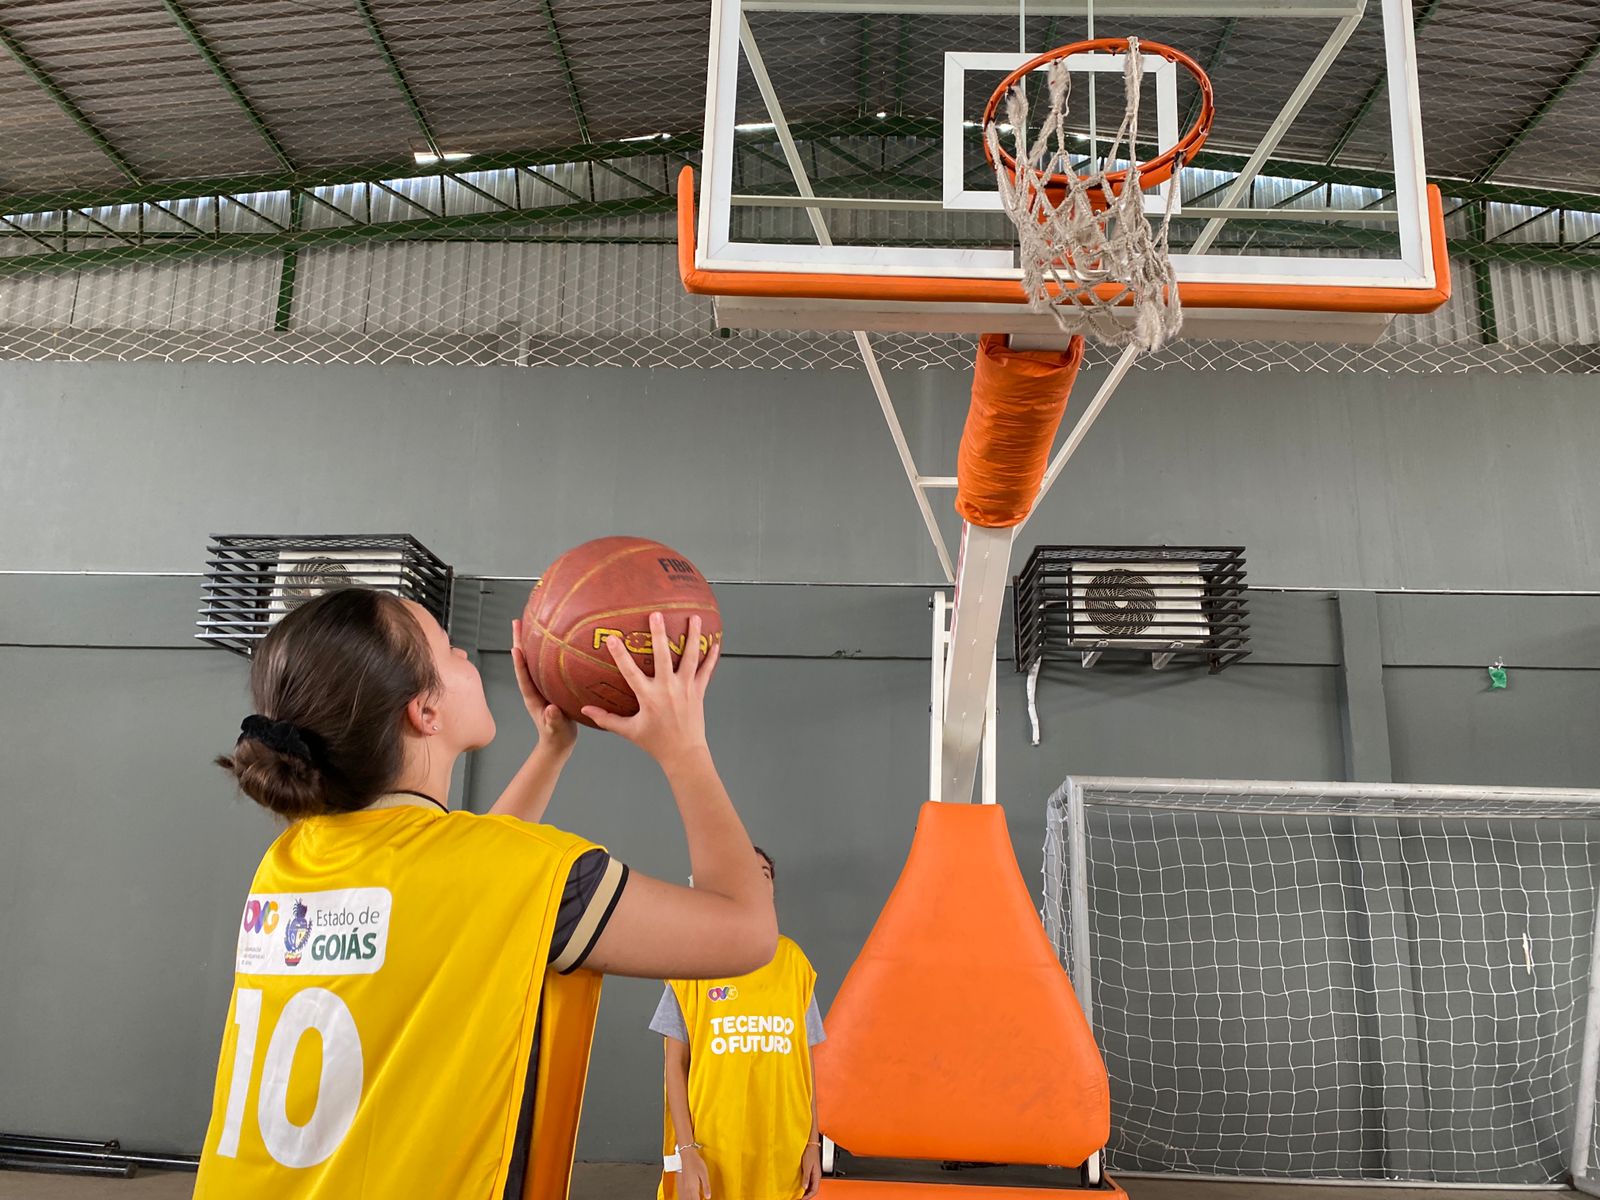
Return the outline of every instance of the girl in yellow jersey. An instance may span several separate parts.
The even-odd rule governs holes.
[[[646,677],[616,638],[609,650],[640,699],[639,715],[622,719],[592,708],[587,716],[645,749],[661,766],[679,807],[699,888],[681,888],[633,873],[583,838],[538,823],[575,741],[574,726],[535,692],[519,652],[512,651],[519,684],[540,736],[531,754],[488,816],[448,811],[444,802],[458,755],[486,745],[496,732],[477,671],[423,607],[379,592],[349,588],[316,598],[285,617],[258,646],[250,672],[254,707],[232,752],[218,760],[251,798],[290,821],[263,859],[242,907],[230,1006],[195,1196],[208,1200],[347,1200],[382,1197],[562,1200],[567,1191],[601,972],[653,977],[745,971],[771,959],[777,937],[770,892],[706,748],[702,702],[718,651],[701,660],[693,624],[679,668]],[[657,663],[672,662],[663,622],[652,617]]]
[[[755,971],[737,977],[669,980],[649,1028],[665,1038],[663,1171],[658,1200],[811,1200],[821,1183],[821,1155],[810,1048],[825,1038],[814,994],[816,974],[798,944],[781,936],[773,961]],[[776,882],[772,857],[757,846],[754,851],[770,890]]]

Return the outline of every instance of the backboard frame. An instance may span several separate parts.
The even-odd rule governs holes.
[[[1027,311],[1014,254],[994,249],[831,244],[825,213],[834,208],[943,206],[941,201],[877,201],[815,195],[790,137],[780,99],[773,91],[747,16],[761,12],[875,13],[1016,15],[1016,0],[714,0],[700,205],[680,192],[680,264],[688,290],[718,296],[719,321],[731,327],[970,333],[988,331],[1048,334],[1055,320]],[[1336,219],[1392,221],[1399,253],[1394,257],[1174,253],[1173,260],[1192,327],[1184,335],[1371,343],[1395,313],[1432,311],[1449,298],[1449,272],[1439,195],[1426,185],[1410,0],[1164,0],[1161,11],[1169,15],[1333,18],[1336,27],[1220,204],[1188,214],[1210,218],[1197,243],[1204,252],[1231,215],[1267,216],[1237,204],[1371,4],[1382,11],[1390,130],[1394,167],[1394,208],[1363,214],[1338,210]],[[795,178],[795,197],[739,197],[733,193],[736,94],[741,57],[755,77]],[[733,207],[745,202],[805,207],[817,244],[738,241],[731,236]],[[1084,16],[1092,0],[1027,0],[1027,15]],[[1139,0],[1094,0],[1095,16],[1135,18],[1150,7]]]
[[[1032,55],[1012,53],[949,51],[944,55],[944,90],[942,120],[943,148],[941,158],[943,186],[942,203],[946,211],[1003,211],[999,190],[977,190],[966,187],[961,141],[963,114],[961,103],[966,71],[985,70],[1008,73],[1024,64]],[[1153,77],[1156,88],[1158,139],[1162,147],[1175,143],[1180,136],[1177,111],[1177,65],[1165,59],[1153,56],[1144,59],[1144,73]],[[1065,59],[1068,70],[1121,76],[1126,56],[1113,54],[1074,54]],[[1166,212],[1171,180],[1144,191],[1145,211],[1158,215]],[[1181,212],[1181,197],[1175,197],[1172,206],[1174,216]]]

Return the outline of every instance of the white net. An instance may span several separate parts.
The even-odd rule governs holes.
[[[1223,1176],[1427,1181],[1505,1186],[1551,1184],[1566,1180],[1576,1119],[1600,859],[1600,794],[1336,785],[1194,784],[1177,781],[1069,780],[1048,803],[1044,920],[1085,1001],[1111,1077],[1113,1113],[1107,1168]]]
[[[1159,223],[1146,220],[1143,192],[1131,167],[1119,189],[1110,178],[1118,163],[1133,158],[1138,144],[1143,59],[1137,38],[1129,38],[1124,58],[1125,111],[1097,168],[1079,175],[1068,128],[1071,76],[1064,57],[1048,66],[1047,110],[1036,133],[1030,136],[1028,90],[1020,81],[1007,92],[1004,123],[993,118],[984,130],[1003,208],[1017,230],[1023,285],[1033,311],[1050,313],[1065,332],[1089,334],[1102,344],[1156,350],[1178,334],[1183,321],[1179,290],[1167,247],[1177,184],[1168,185],[1166,211]],[[1015,149],[1009,166],[1000,153],[1002,125],[1011,131]],[[1127,322],[1117,319],[1122,305],[1133,314]]]

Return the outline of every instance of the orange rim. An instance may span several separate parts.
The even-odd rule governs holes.
[[[1180,140],[1161,155],[1138,166],[1136,177],[1142,191],[1157,187],[1169,180],[1177,166],[1186,165],[1198,152],[1208,138],[1215,116],[1214,88],[1203,68],[1191,57],[1162,43],[1139,41],[1139,50],[1154,54],[1186,69],[1195,79],[1201,91],[1201,108],[1193,124]],[[1129,47],[1129,38],[1103,38],[1072,43],[1038,55],[1006,76],[989,98],[980,125],[986,131],[1011,88],[1030,73],[1050,63],[1079,53],[1125,53]],[[1046,181],[1045,192],[1058,204],[1066,191],[1070,177],[1054,172]],[[1106,173],[1106,186],[1114,196],[1120,195],[1129,174],[1128,168]],[[1108,205],[1103,191],[1097,187],[1088,193],[1095,211],[1103,211]],[[1015,180],[1018,166],[1012,155],[1000,149],[1001,163]],[[986,135],[983,140],[984,155],[991,167],[996,166]]]

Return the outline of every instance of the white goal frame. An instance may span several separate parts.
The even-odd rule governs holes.
[[[1526,821],[1555,820],[1600,822],[1600,790],[1570,789],[1069,776],[1047,801],[1043,922],[1071,977],[1081,1005],[1097,1035],[1095,952],[1092,926],[1090,810],[1095,807],[1278,817],[1360,815],[1379,828],[1401,820]],[[1600,1133],[1595,1093],[1600,1072],[1600,903],[1598,899],[1589,929],[1578,928],[1589,949],[1586,996],[1581,1021],[1581,1049],[1572,1098],[1572,1122],[1566,1147],[1570,1187],[1600,1197]],[[1408,1186],[1506,1190],[1545,1190],[1561,1186],[1561,1180],[1539,1183],[1439,1181],[1392,1175],[1385,1178],[1302,1178],[1184,1171],[1162,1175],[1237,1182],[1318,1183],[1346,1186]],[[1595,839],[1592,861],[1600,862],[1600,838]],[[1120,1176],[1149,1174],[1123,1167]],[[1383,1071],[1405,1069],[1384,1062]],[[1388,1019],[1405,1020],[1403,1011]]]

